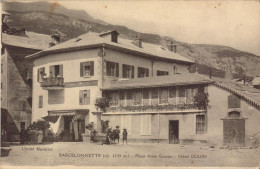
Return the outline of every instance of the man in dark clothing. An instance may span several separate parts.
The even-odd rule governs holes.
[[[115,139],[118,139],[118,145],[119,143],[120,134],[120,130],[119,126],[116,126],[115,133]]]

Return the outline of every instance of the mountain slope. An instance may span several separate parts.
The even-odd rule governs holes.
[[[253,76],[260,75],[260,57],[250,53],[241,51],[228,47],[224,46],[200,44],[190,44],[177,41],[170,37],[164,37],[154,34],[142,33],[131,30],[124,26],[106,24],[102,21],[96,20],[90,16],[84,11],[79,11],[67,9],[59,5],[54,10],[50,9],[53,4],[42,2],[25,3],[11,2],[5,2],[3,8],[3,9],[11,14],[7,21],[8,25],[11,27],[25,27],[26,30],[44,34],[48,34],[59,33],[62,37],[63,41],[76,37],[87,32],[90,26],[92,27],[91,31],[96,32],[102,32],[115,29],[119,32],[121,37],[129,39],[133,39],[137,36],[140,36],[144,42],[152,43],[161,45],[167,48],[171,41],[178,44],[178,53],[195,61],[200,73],[208,74],[210,68],[213,68],[213,75],[221,77],[224,77],[224,72],[228,67],[232,68],[233,73],[237,74],[236,77],[243,77],[246,72],[246,76]]]

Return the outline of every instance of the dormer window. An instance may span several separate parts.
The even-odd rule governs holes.
[[[118,37],[119,33],[115,30],[111,31],[110,31],[102,33],[99,35],[100,37],[111,40],[111,42],[118,43]]]

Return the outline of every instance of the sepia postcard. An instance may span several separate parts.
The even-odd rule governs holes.
[[[108,168],[178,168],[182,167],[187,168],[260,168],[260,163],[260,21],[260,1],[120,1],[116,0],[102,1],[95,0],[83,1],[20,1],[1,1],[1,149],[0,168]]]

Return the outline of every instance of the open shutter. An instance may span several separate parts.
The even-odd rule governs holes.
[[[146,76],[144,77],[149,77],[149,69],[145,69],[145,72]]]
[[[90,76],[94,76],[94,61],[91,61],[90,64]]]
[[[132,72],[131,78],[134,78],[134,66],[131,66],[132,70],[131,72]]]
[[[40,69],[38,69],[37,72],[37,82],[39,82],[40,73]]]
[[[126,65],[123,64],[122,66],[123,78],[126,78]]]
[[[90,104],[90,90],[87,90],[87,99],[86,103],[89,104]]]
[[[79,104],[82,105],[83,103],[83,91],[81,89],[79,92]]]
[[[83,63],[80,63],[80,77],[83,77]]]
[[[50,75],[52,72],[53,77],[55,75],[55,71],[54,66],[50,66],[49,73]]]
[[[110,62],[106,61],[106,75],[109,76],[110,76],[110,71],[109,73],[110,67]]]
[[[116,63],[116,77],[119,77],[119,63]]]
[[[59,65],[59,73],[62,78],[63,76],[63,65]]]

